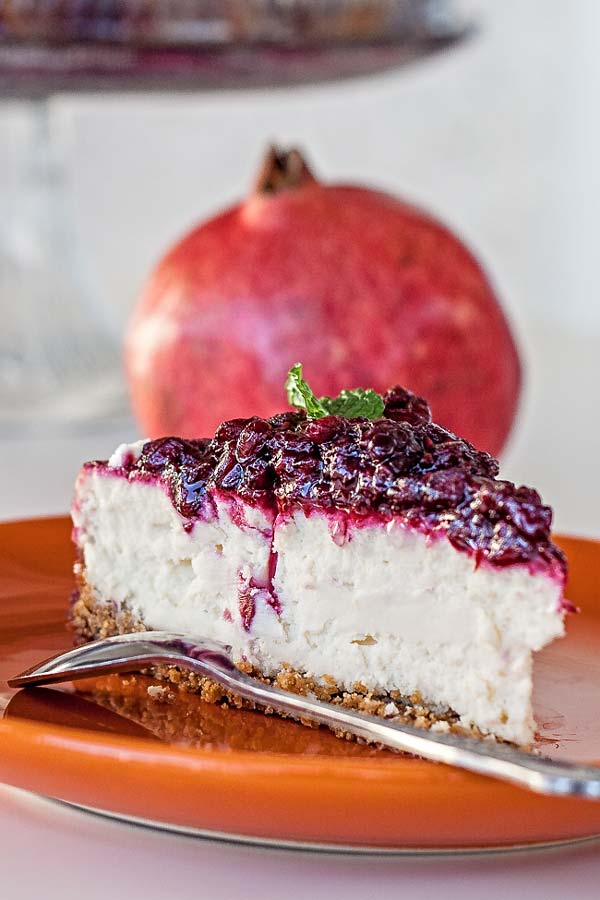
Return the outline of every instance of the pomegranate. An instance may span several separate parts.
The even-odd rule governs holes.
[[[317,394],[335,395],[346,386],[365,386],[383,393],[390,384],[401,384],[428,399],[435,420],[494,455],[501,451],[515,414],[520,386],[520,365],[513,339],[490,283],[469,250],[446,228],[424,212],[381,192],[357,186],[320,184],[296,149],[284,152],[271,149],[249,199],[195,228],[164,257],[152,274],[130,324],[126,344],[126,363],[134,408],[144,432],[151,437],[172,434],[188,437],[211,435],[221,421],[251,414],[267,418],[281,408],[281,386],[291,365],[301,358]]]

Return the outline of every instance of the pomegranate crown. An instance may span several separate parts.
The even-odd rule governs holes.
[[[283,190],[299,188],[303,185],[315,182],[315,179],[300,150],[296,148],[284,149],[273,144],[268,148],[254,185],[254,192],[261,194],[274,194]]]

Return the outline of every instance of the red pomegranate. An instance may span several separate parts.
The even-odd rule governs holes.
[[[489,281],[473,256],[451,232],[429,215],[384,193],[362,187],[322,184],[313,176],[298,151],[269,151],[250,198],[196,228],[175,246],[155,268],[132,319],[126,342],[126,362],[134,407],[145,435],[210,436],[219,422],[229,418],[272,414],[284,407],[284,382],[288,368],[300,359],[309,382],[319,394],[336,395],[342,388],[372,387],[380,391],[398,383],[429,399],[435,420],[494,454],[501,451],[515,414],[520,386],[520,365],[513,339]]]

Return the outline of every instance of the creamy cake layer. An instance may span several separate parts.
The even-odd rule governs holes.
[[[386,522],[366,518],[361,521],[343,512],[292,510],[282,514],[209,489],[206,515],[191,522],[176,510],[162,483],[127,478],[121,468],[126,455],[139,452],[139,448],[121,449],[108,467],[85,467],[79,478],[73,516],[86,582],[100,602],[110,602],[141,619],[147,627],[193,632],[232,644],[236,656],[270,677],[286,666],[320,680],[329,675],[343,688],[351,691],[357,681],[376,694],[421,694],[425,701],[456,711],[464,724],[525,745],[532,739],[531,686],[531,653],[563,633],[562,583],[548,572],[526,565],[494,567],[455,549],[446,538],[422,533],[393,518]]]

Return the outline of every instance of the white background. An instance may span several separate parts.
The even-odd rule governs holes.
[[[537,485],[555,509],[558,528],[600,537],[599,423],[600,317],[598,283],[600,196],[600,4],[595,0],[491,0],[470,5],[480,11],[480,33],[468,45],[408,70],[362,81],[300,90],[183,97],[58,98],[53,109],[68,152],[71,206],[85,260],[98,286],[115,333],[120,334],[146,272],[162,251],[193,223],[246,193],[266,142],[301,143],[324,179],[367,182],[403,195],[437,213],[467,239],[491,272],[515,326],[527,365],[527,385],[517,428],[504,460],[505,475]],[[598,846],[527,855],[451,861],[362,860],[242,850],[126,828],[32,802],[0,788],[1,895],[9,900],[36,897],[169,897],[186,895],[236,897],[434,897],[596,897],[600,874]],[[105,456],[119,440],[136,436],[133,421],[110,430],[61,438],[43,432],[30,439],[0,439],[0,518],[66,511],[77,467],[84,458]],[[17,105],[0,109],[0,196],[9,196],[26,123]]]
[[[555,509],[558,529],[599,536],[600,483],[596,475],[600,446],[596,393],[600,378],[600,307],[598,285],[600,194],[600,124],[598,90],[600,78],[600,4],[595,0],[505,0],[501,2],[470,3],[476,11],[480,32],[463,47],[411,68],[367,79],[311,88],[209,95],[57,98],[54,108],[58,135],[63,137],[70,173],[70,202],[83,255],[115,332],[120,335],[146,273],[168,245],[194,223],[245,194],[267,141],[302,144],[322,178],[370,183],[403,195],[435,212],[464,236],[488,267],[516,329],[528,371],[519,421],[504,459],[506,477],[536,485]],[[6,105],[0,114],[0,191],[9,199],[26,125],[18,105]],[[30,512],[29,497],[6,471],[0,478],[0,513],[16,516]],[[50,489],[45,501],[49,512],[67,507],[70,480]],[[1,447],[8,461],[22,453],[20,443]],[[106,441],[99,435],[92,456],[107,452]],[[47,448],[51,458],[64,451],[60,444]],[[71,459],[69,480],[80,460]]]

